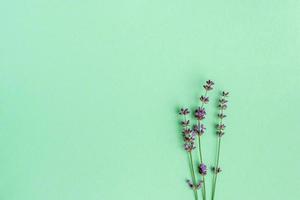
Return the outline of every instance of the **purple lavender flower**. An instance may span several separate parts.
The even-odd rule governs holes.
[[[228,100],[226,100],[227,96],[228,98],[229,92],[227,92],[223,91],[222,94],[222,96],[220,100],[219,101],[219,107],[221,110],[225,110],[227,108],[227,104]]]
[[[222,104],[226,104],[228,101],[225,99],[223,98],[219,100],[219,103]]]
[[[217,133],[218,136],[221,137],[226,133],[224,131],[218,130]]]
[[[194,142],[189,142],[184,144],[184,149],[188,152],[190,152],[196,148]]]
[[[215,168],[217,167],[212,167],[212,171],[217,174],[223,171],[221,169],[220,167]]]
[[[187,152],[191,152],[192,150],[196,148],[195,145],[195,133],[190,129],[184,129],[183,132],[184,136],[184,140],[185,144],[184,143],[184,148]]]
[[[201,188],[202,186],[203,181],[199,181],[199,182],[196,186],[196,188],[197,190]]]
[[[185,127],[189,126],[190,121],[189,120],[185,120],[181,122],[181,124],[184,128]]]
[[[226,133],[224,131],[226,127],[225,124],[218,124],[217,127],[217,134],[220,138],[221,137]]]
[[[226,110],[227,108],[227,104],[219,104],[219,108],[223,110]]]
[[[200,100],[203,104],[207,104],[209,101],[209,97],[205,96],[201,96],[200,99]]]
[[[188,108],[181,108],[179,114],[182,115],[188,115],[190,112]]]
[[[227,103],[228,101],[222,97],[219,101],[219,107],[221,110],[225,110],[227,107]]]
[[[198,135],[200,135],[200,130],[198,125],[194,125],[193,128],[193,132]]]
[[[224,117],[228,116],[222,113],[217,115],[219,116],[218,117],[221,119],[226,118]]]
[[[195,139],[196,135],[194,131],[189,128],[190,121],[186,119],[186,117],[185,118],[181,123],[183,127],[182,134],[183,132],[183,139],[185,143],[184,144],[184,148],[187,152],[191,152],[192,150],[196,148],[195,145]],[[186,116],[190,113],[188,109],[186,108],[182,108],[179,114]]]
[[[228,97],[229,96],[229,92],[223,91],[222,94],[223,97]]]
[[[208,80],[207,82],[206,80],[206,85],[203,85],[203,86],[207,92],[208,91],[209,91],[213,89],[214,82],[210,80]]]
[[[204,108],[200,108],[200,107],[196,109],[195,112],[195,117],[198,119],[196,120],[200,120],[199,121],[204,119],[205,118],[206,112]]]
[[[207,166],[205,164],[201,163],[198,168],[200,174],[203,176],[207,175]]]
[[[191,180],[187,180],[187,182],[188,186],[192,189],[194,189],[194,185],[192,181]]]
[[[195,185],[193,183],[191,180],[187,180],[187,183],[190,188],[194,190],[197,190],[201,188],[202,186],[202,182],[204,181],[199,181],[199,183]]]
[[[206,81],[206,84],[209,85],[213,86],[214,84],[214,82],[210,80]]]
[[[192,130],[188,128],[185,129],[181,132],[185,135],[188,135],[192,133]]]
[[[202,123],[199,127],[199,125],[194,125],[193,128],[193,132],[199,136],[203,135],[205,132],[206,128]]]
[[[222,122],[223,118],[227,117],[226,116],[224,113],[224,111],[227,107],[228,100],[226,98],[228,97],[229,93],[230,92],[227,92],[223,91],[221,95],[221,98],[219,100],[219,104],[220,114],[219,112],[218,116],[220,120],[220,122],[217,126],[217,134],[220,138],[221,137],[226,133],[224,131],[226,126]]]
[[[223,123],[223,118],[227,117],[226,116],[224,113],[224,111],[227,107],[227,97],[229,96],[229,92],[222,91],[221,97],[219,101],[219,108],[220,112],[218,115],[219,119],[220,119],[219,123],[217,127],[217,135],[219,136],[218,140],[217,153],[217,157],[215,167],[212,168],[212,169],[214,173],[214,177],[212,193],[212,199],[214,199],[215,192],[216,188],[216,184],[218,173],[220,173],[222,171],[220,167],[219,166],[220,148],[221,148],[220,143],[221,145],[221,137],[225,134],[224,132],[225,126]]]
[[[187,142],[194,142],[195,138],[195,133],[193,132],[190,134],[185,134],[184,137],[184,141]]]
[[[206,128],[202,123],[200,126],[200,133],[203,134],[205,133],[206,129]]]
[[[224,130],[226,128],[225,124],[218,124],[217,127],[218,130]]]

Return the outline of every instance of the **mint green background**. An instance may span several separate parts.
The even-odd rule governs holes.
[[[205,161],[212,165],[216,141],[213,129],[216,97],[219,91],[225,88],[231,92],[227,122],[228,128],[222,144],[221,163],[224,173],[220,176],[216,195],[218,200],[251,200],[255,199],[296,200],[300,198],[299,122],[300,40],[300,2],[296,0],[197,1],[151,0],[102,1],[40,0],[1,1],[0,20],[1,24],[0,41],[0,200],[7,200],[161,200],[170,199],[175,200],[194,199],[184,180],[189,177],[186,153],[182,149],[182,143],[178,127],[177,107],[185,105],[196,106],[203,91],[201,86],[208,77],[216,82],[216,89],[211,95],[213,102],[207,107],[209,114],[206,120],[208,131],[203,139]]]

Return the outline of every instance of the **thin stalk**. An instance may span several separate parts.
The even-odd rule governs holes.
[[[196,178],[194,170],[194,164],[193,157],[191,152],[189,152],[190,164],[190,165],[192,180],[195,187],[197,185]],[[195,198],[195,200],[198,200],[198,196],[197,189],[193,189]]]
[[[206,200],[206,192],[205,181],[205,177],[203,175],[203,184],[204,196],[204,200]]]
[[[203,160],[201,146],[201,138],[198,134],[198,145],[199,157],[200,163],[203,163]],[[203,200],[206,200],[206,193],[205,180],[204,176],[202,176],[203,180],[203,185],[202,192]],[[200,130],[200,128],[201,122],[199,121],[198,120],[198,126]],[[208,96],[207,95],[207,91],[206,89],[204,97]],[[202,109],[204,106],[204,102],[202,102],[201,107]]]
[[[215,167],[214,165],[215,169],[213,178],[212,195],[212,200],[214,200],[215,194],[216,184],[217,178],[217,174],[218,176],[217,170],[219,166],[220,149],[221,143],[221,138],[222,137],[218,136],[217,152],[217,157]],[[220,122],[220,126],[223,122],[223,119],[221,117]],[[223,111],[225,110],[221,109],[220,114],[223,115]]]
[[[199,158],[200,162],[203,163],[203,160],[201,148],[201,138],[202,137],[198,136],[198,144]],[[202,195],[204,200],[206,200],[206,193],[205,180],[204,176],[202,176],[203,178],[203,182]]]
[[[202,153],[201,148],[201,138],[202,137],[198,136],[198,144],[199,158],[200,162],[203,163]]]
[[[201,138],[202,137],[198,136],[198,145],[199,155],[199,159],[202,164],[203,162],[201,148]]]
[[[218,174],[216,171],[218,169],[219,165],[220,150],[221,144],[221,137],[218,137],[218,143],[217,150],[218,148],[217,155],[217,159],[215,169],[213,184],[212,199],[213,200],[214,200],[215,193],[216,187],[217,178]]]

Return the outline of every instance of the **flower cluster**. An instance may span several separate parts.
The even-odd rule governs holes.
[[[202,87],[204,87],[206,91],[212,90],[213,88],[214,82],[210,80],[209,80],[205,82],[207,83]]]
[[[182,130],[184,142],[184,148],[187,152],[191,152],[192,150],[196,148],[195,145],[195,139],[196,133],[192,130],[189,128],[190,124],[190,121],[186,119],[188,118],[186,117],[190,112],[188,108],[181,108],[179,114],[184,116],[184,120],[181,123],[181,124],[183,127],[183,132]]]
[[[206,129],[206,127],[202,124],[200,125],[194,125],[193,128],[194,133],[198,135],[199,136],[203,135]]]
[[[200,174],[203,176],[207,175],[207,166],[205,164],[201,163],[198,168]]]
[[[204,119],[205,119],[206,113],[206,112],[203,106],[209,102],[209,97],[207,96],[207,92],[213,89],[214,83],[213,81],[209,80],[207,80],[205,85],[202,86],[205,88],[206,91],[204,96],[203,94],[200,98],[201,103],[202,101],[202,105],[196,109],[194,115],[195,117],[198,121],[199,122]]]
[[[221,173],[219,172],[223,172],[222,171],[220,167],[215,168],[217,167],[212,167],[212,171],[216,174]]]
[[[203,181],[199,181],[199,183],[195,185],[196,184],[192,184],[194,183],[190,180],[187,180],[188,185],[191,189],[196,190],[200,189],[202,186]]]
[[[199,107],[199,109],[198,107],[195,111],[195,114],[194,115],[197,120],[199,120],[199,121],[204,119],[206,114],[206,112],[204,108]]]
[[[190,123],[190,121],[189,120],[185,120],[181,122],[181,125],[184,127],[188,127]]]
[[[188,118],[191,112],[188,108],[181,108],[178,114],[182,115],[183,119],[180,123],[182,127],[182,131],[185,151],[187,151],[189,159],[189,163],[191,172],[191,180],[187,180],[187,184],[194,191],[195,200],[198,200],[198,190],[202,187],[202,199],[206,200],[206,186],[205,179],[208,177],[204,177],[209,173],[207,166],[204,161],[203,156],[201,145],[202,135],[206,132],[206,128],[203,123],[203,121],[206,117],[207,113],[205,107],[205,105],[209,103],[210,99],[208,96],[208,92],[214,89],[214,81],[208,80],[203,86],[205,90],[204,94],[200,96],[200,105],[196,108],[192,114],[192,118]],[[217,125],[217,133],[218,137],[216,137],[218,140],[216,160],[215,166],[211,168],[213,175],[212,194],[211,192],[212,198],[210,199],[214,200],[217,178],[218,174],[222,171],[219,165],[220,149],[221,139],[224,134],[226,127],[222,120],[227,116],[223,113],[227,109],[227,105],[228,101],[227,98],[230,93],[223,91],[220,99],[219,100],[219,112],[218,114],[219,122]],[[196,153],[199,157],[199,163],[194,162],[193,156]],[[197,144],[197,151],[193,151],[196,147]],[[195,124],[193,123],[195,118]],[[198,171],[198,173],[194,173]]]
[[[204,104],[207,104],[209,101],[209,97],[201,95],[203,96],[200,97],[200,101]]]
[[[179,114],[182,115],[188,115],[190,112],[188,108],[181,108]]]
[[[222,123],[222,120],[227,116],[224,114],[224,110],[228,109],[227,108],[227,104],[228,102],[227,97],[229,96],[229,92],[227,92],[223,91],[220,99],[219,100],[219,104],[218,106],[220,111],[218,115],[219,120],[220,118],[220,122],[217,126],[217,134],[220,138],[221,137],[226,133],[224,132],[226,127],[225,124]]]

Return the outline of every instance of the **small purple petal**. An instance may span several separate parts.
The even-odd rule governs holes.
[[[198,168],[199,169],[199,173],[203,176],[205,176],[207,173],[207,166],[205,164],[201,163]]]

